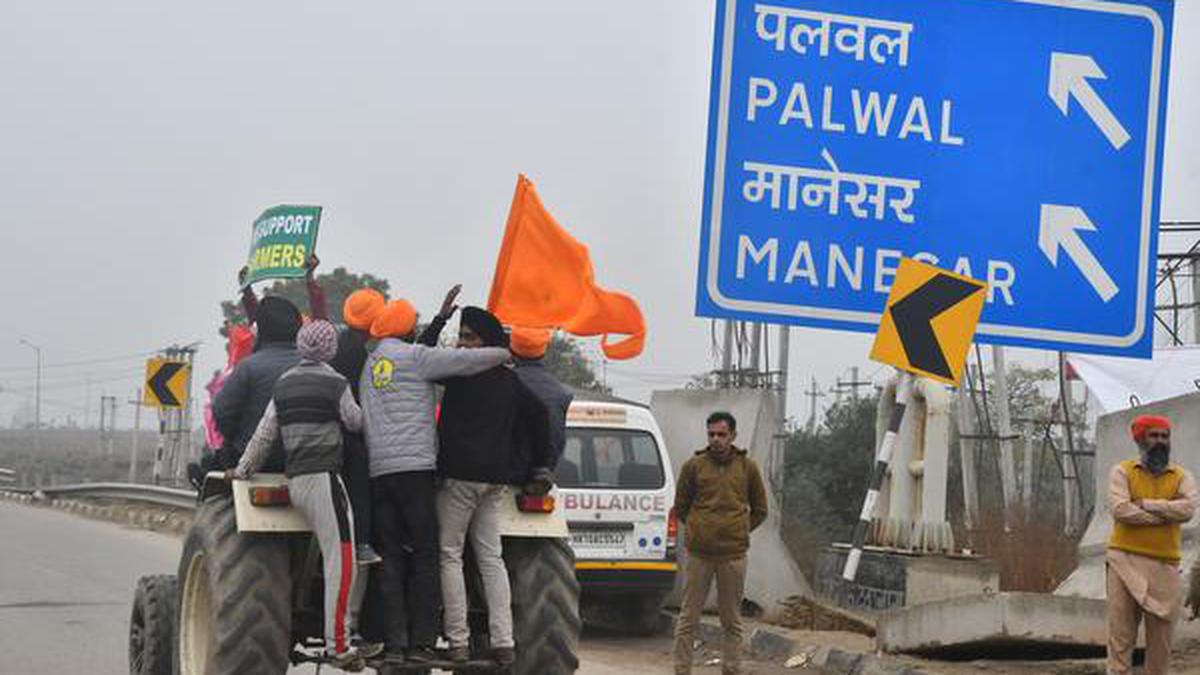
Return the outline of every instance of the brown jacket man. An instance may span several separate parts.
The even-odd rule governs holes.
[[[719,610],[723,631],[723,674],[730,675],[739,673],[742,636],[740,612],[746,572],[746,554],[750,545],[750,533],[766,519],[768,509],[766,493],[760,471],[744,450],[733,445],[736,435],[736,419],[727,412],[715,412],[707,419],[708,447],[700,451],[683,466],[677,483],[675,514],[685,525],[685,539],[688,552],[682,603],[675,636],[675,670],[678,675],[690,675],[695,628],[714,579],[717,585]]]

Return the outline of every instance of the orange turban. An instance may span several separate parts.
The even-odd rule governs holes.
[[[368,288],[363,288],[352,293],[348,296],[343,305],[343,318],[347,326],[360,331],[369,331],[373,323],[383,310],[386,300],[382,293],[374,289]]]
[[[551,340],[552,332],[546,329],[519,327],[512,327],[510,340],[512,353],[521,358],[535,360],[543,357]]]
[[[391,337],[404,337],[412,333],[416,325],[417,314],[414,308],[407,300],[397,299],[387,303],[380,311],[370,328],[370,333],[373,338],[380,339]]]
[[[1163,429],[1170,430],[1171,426],[1170,420],[1165,417],[1154,415],[1141,415],[1134,419],[1131,425],[1131,433],[1134,440],[1139,442],[1144,440],[1146,433],[1152,429]]]

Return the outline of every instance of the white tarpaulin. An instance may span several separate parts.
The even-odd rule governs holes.
[[[1067,357],[1070,364],[1106,413],[1194,392],[1200,390],[1200,346],[1181,347],[1155,347],[1152,360],[1072,354]]]

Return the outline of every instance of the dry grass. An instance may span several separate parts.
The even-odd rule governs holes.
[[[972,540],[978,552],[994,560],[999,568],[1001,591],[1051,592],[1076,568],[1078,539],[1064,535],[1057,518],[1026,518],[1021,514],[1014,514],[1012,528],[1006,531],[1002,514],[994,513],[983,516],[982,528],[973,533]]]

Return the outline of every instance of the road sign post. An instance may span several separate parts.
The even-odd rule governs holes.
[[[897,368],[902,372],[896,386],[895,402],[886,432],[881,442],[843,573],[844,580],[854,581],[868,533],[913,388],[914,376],[920,375],[955,386],[960,380],[974,332],[979,321],[986,291],[985,285],[981,282],[905,258],[900,263],[870,357]]]
[[[942,0],[718,0],[697,306],[700,316],[874,332],[901,257],[911,257],[987,282],[990,289],[976,341],[1148,357],[1152,340],[1153,282],[1173,4],[1167,0],[956,0],[951,8]]]

